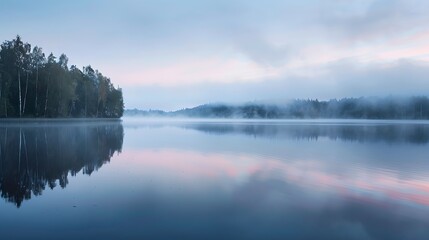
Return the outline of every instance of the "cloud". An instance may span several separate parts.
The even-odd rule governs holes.
[[[406,33],[412,33],[416,29],[423,28],[427,28],[424,23],[429,20],[429,16],[426,14],[429,7],[429,3],[425,1],[411,0],[412,1],[402,0],[368,0],[360,1],[353,0],[349,1],[332,1],[320,10],[320,22],[331,32],[346,41],[353,42],[364,42],[398,37]]]
[[[419,94],[429,86],[424,80],[421,70],[426,73],[425,61],[429,63],[429,49],[426,44],[429,39],[429,2],[422,0],[369,0],[247,1],[243,0],[195,1],[150,0],[146,1],[127,0],[121,1],[90,1],[78,0],[71,3],[46,1],[39,3],[23,0],[14,1],[6,0],[0,9],[0,39],[11,39],[18,33],[27,41],[57,55],[63,52],[69,56],[70,63],[81,66],[90,64],[111,78],[114,83],[124,88],[127,106],[149,108],[148,103],[153,103],[152,108],[173,108],[198,104],[213,101],[242,101],[272,98],[315,97],[324,98],[354,95],[403,94]]]
[[[291,57],[292,51],[284,44],[280,45],[276,45],[270,42],[264,38],[263,34],[250,30],[247,31],[241,30],[241,32],[235,35],[235,45],[237,50],[243,54],[256,63],[265,66],[280,67],[286,64],[288,59]]]
[[[176,62],[146,67],[147,66],[137,67],[127,71],[124,68],[123,71],[117,70],[120,74],[118,75],[112,75],[113,78],[122,79],[126,81],[118,81],[123,87],[131,86],[145,86],[154,85],[170,87],[179,87],[185,85],[215,82],[219,84],[235,82],[249,82],[260,81],[266,78],[277,76],[279,73],[278,69],[267,66],[260,65],[246,59],[239,58],[231,59],[225,59],[217,57],[211,58],[196,58],[182,59]],[[122,66],[112,66],[112,68],[119,68]]]

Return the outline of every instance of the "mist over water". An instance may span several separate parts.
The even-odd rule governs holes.
[[[125,115],[131,117],[153,117],[158,118],[162,117],[175,118],[202,118],[211,119],[215,118],[226,119],[360,119],[407,120],[425,120],[429,119],[429,98],[425,96],[401,97],[389,96],[387,97],[372,97],[346,98],[325,100],[311,99],[298,99],[286,101],[257,101],[238,104],[224,103],[213,103],[200,105],[195,107],[182,109],[174,111],[150,110],[129,109],[125,110]]]
[[[63,122],[55,123],[37,122],[0,124],[0,189],[4,200],[0,205],[0,228],[5,239],[36,239],[61,237],[65,239],[102,237],[107,239],[122,238],[132,239],[151,238],[220,239],[425,239],[429,233],[429,161],[429,121],[352,121],[348,120],[278,121],[188,121],[155,121],[124,118],[123,122],[95,122],[89,123]],[[83,221],[75,221],[77,216]]]

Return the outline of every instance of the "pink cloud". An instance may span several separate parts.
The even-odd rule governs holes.
[[[122,71],[119,70],[111,72],[121,72],[117,77],[113,74],[112,78],[119,79],[123,79],[121,85],[125,86],[130,85],[134,86],[139,85],[150,85],[173,86],[206,82],[217,82],[224,83],[246,81],[257,81],[269,77],[277,76],[279,74],[277,69],[270,67],[259,65],[249,60],[236,58],[228,58],[210,57],[199,59],[188,59],[170,63],[147,66],[143,64],[139,67],[130,71],[130,69]]]

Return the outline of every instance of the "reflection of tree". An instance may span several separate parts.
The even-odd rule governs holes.
[[[0,188],[1,196],[7,200],[14,203],[19,207],[24,199],[30,199],[32,194],[40,196],[47,185],[52,189],[58,184],[63,188],[68,184],[68,173],[74,176],[80,171],[89,175],[95,170],[99,169],[104,163],[108,162],[115,152],[121,152],[123,139],[123,128],[120,123],[80,124],[58,124],[51,126],[32,125],[25,123],[18,126],[6,125],[0,127]]]
[[[219,134],[243,134],[255,137],[286,138],[309,140],[316,140],[321,137],[325,137],[336,140],[368,142],[378,142],[378,141],[391,143],[402,142],[424,144],[429,143],[429,125],[421,124],[382,124],[366,125],[350,124],[346,125],[328,124],[260,124],[256,123],[234,124],[210,123],[202,123],[198,124],[186,124],[182,127],[194,129],[208,133]]]

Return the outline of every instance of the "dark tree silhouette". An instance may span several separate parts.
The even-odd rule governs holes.
[[[123,113],[123,105],[122,89],[114,87],[109,78],[102,75],[99,71],[95,70],[90,66],[84,67],[82,72],[75,66],[68,67],[68,57],[62,53],[58,59],[51,53],[46,59],[42,49],[36,46],[31,51],[31,44],[23,42],[18,35],[15,39],[1,43],[0,58],[0,117],[47,117],[51,118],[60,117],[88,117],[111,118],[120,118]]]

